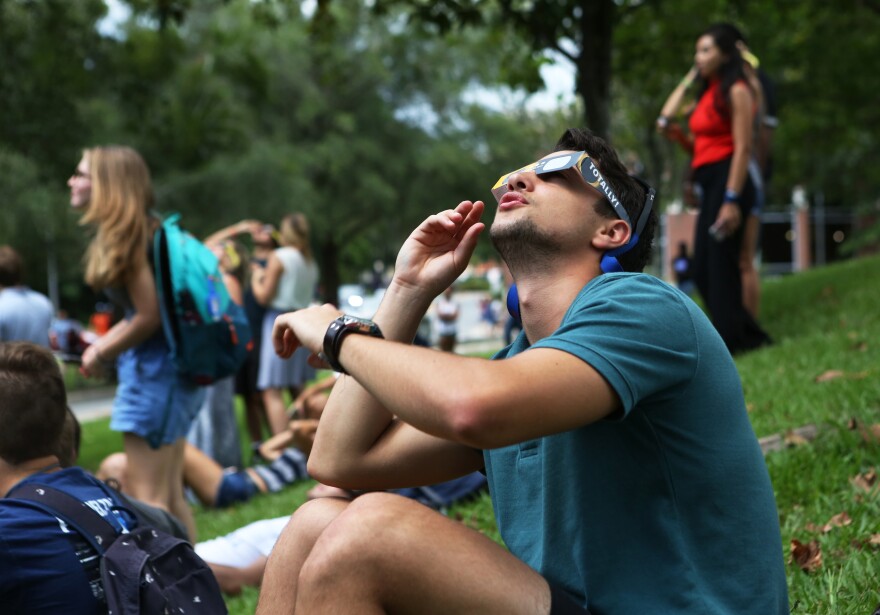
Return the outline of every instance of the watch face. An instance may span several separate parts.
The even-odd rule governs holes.
[[[342,325],[346,328],[355,330],[359,332],[367,333],[371,332],[375,325],[372,321],[349,315],[344,315],[342,318]]]

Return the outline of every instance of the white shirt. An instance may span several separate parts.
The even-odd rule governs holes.
[[[275,250],[274,253],[281,263],[284,270],[280,277],[275,294],[270,304],[271,308],[284,311],[306,308],[310,303],[314,295],[314,291],[320,273],[314,260],[307,261],[298,249],[291,247],[283,247]]]

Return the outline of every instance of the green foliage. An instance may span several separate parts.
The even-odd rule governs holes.
[[[781,108],[770,205],[786,203],[793,184],[804,184],[811,195],[823,191],[827,205],[874,210],[880,183],[869,162],[878,157],[878,105],[870,104],[880,84],[871,63],[879,51],[877,3],[848,0],[838,5],[816,0],[744,3],[737,0],[670,0],[532,3],[506,0],[381,1],[331,0],[306,13],[295,0],[129,0],[132,14],[115,36],[102,35],[95,26],[108,10],[101,0],[0,1],[0,94],[5,102],[0,124],[0,178],[8,214],[0,228],[0,241],[14,243],[31,266],[31,284],[43,291],[47,259],[58,263],[62,302],[87,307],[95,298],[82,286],[79,262],[85,239],[66,203],[63,183],[84,146],[106,143],[130,144],[144,153],[153,171],[161,210],[180,210],[187,225],[203,236],[224,223],[255,217],[274,223],[294,209],[310,214],[325,289],[332,289],[380,259],[389,262],[411,228],[426,215],[468,199],[489,197],[487,188],[495,176],[545,152],[565,126],[586,122],[601,132],[608,123],[614,143],[627,159],[644,164],[644,175],[660,187],[661,206],[676,197],[687,159],[653,130],[654,119],[663,100],[692,61],[694,38],[711,21],[728,20],[740,24],[767,71],[776,79]],[[522,111],[523,96],[540,88],[539,68],[553,58],[572,63],[580,100],[570,107],[543,114]],[[877,234],[869,228],[862,233],[862,245],[871,245]],[[479,258],[492,253],[485,238],[477,249]]]
[[[71,161],[88,130],[77,112],[77,102],[87,97],[94,84],[95,56],[101,45],[93,24],[104,14],[106,8],[101,0],[84,0],[78,3],[59,0],[30,1],[2,0],[0,6],[0,97],[3,101],[3,112],[0,116],[0,144],[10,148],[33,160],[42,179],[60,180],[73,165]]]

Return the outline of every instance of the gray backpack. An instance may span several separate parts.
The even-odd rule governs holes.
[[[17,488],[7,496],[30,504],[53,516],[61,518],[81,535],[101,557],[100,569],[109,615],[168,614],[226,614],[227,610],[218,584],[210,568],[195,552],[190,543],[149,526],[142,526],[128,533],[117,534],[117,530],[98,513],[67,493],[42,484],[28,483]]]

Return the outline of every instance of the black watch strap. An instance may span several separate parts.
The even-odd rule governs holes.
[[[344,374],[348,373],[339,361],[338,356],[342,341],[347,334],[354,333],[385,339],[379,327],[370,320],[347,315],[342,315],[330,323],[324,337],[323,352],[324,358],[333,370]]]

